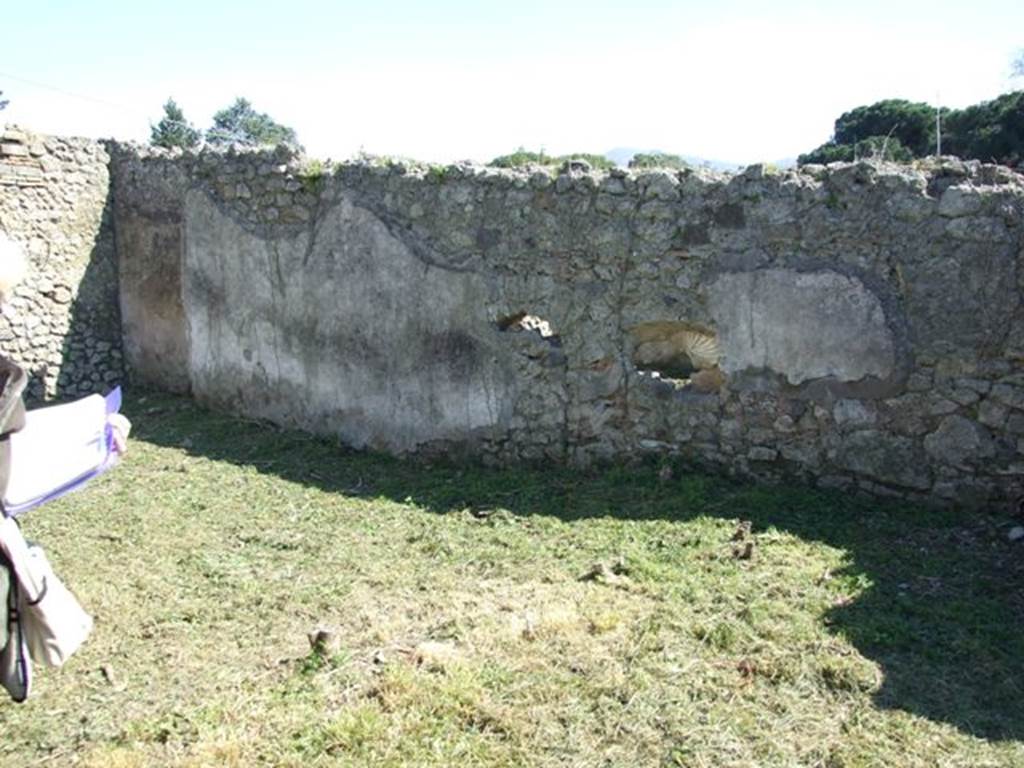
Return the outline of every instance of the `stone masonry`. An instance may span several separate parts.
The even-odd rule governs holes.
[[[23,366],[30,375],[29,401],[72,397],[106,391],[123,379],[123,370],[115,253],[107,198],[109,189],[108,155],[102,145],[92,140],[38,136],[10,126],[0,134],[0,231],[20,246],[30,261],[29,274],[0,315],[0,350]]]
[[[112,144],[112,169],[125,351],[136,375],[222,407],[390,452],[464,454],[490,461],[590,462],[649,454],[680,457],[718,471],[775,481],[794,478],[816,485],[971,506],[1008,503],[1024,494],[1024,180],[1006,168],[946,158],[913,166],[846,164],[779,172],[757,165],[733,176],[701,170],[594,172],[581,163],[554,172],[364,160],[326,169],[286,149],[183,153]]]

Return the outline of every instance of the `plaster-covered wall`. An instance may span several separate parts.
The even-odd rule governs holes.
[[[575,165],[558,174],[453,166],[438,168],[391,162],[346,164],[329,173],[287,152],[185,154],[115,147],[113,169],[126,353],[139,375],[253,416],[340,436],[349,443],[397,452],[467,451],[490,460],[589,461],[645,453],[678,454],[726,471],[767,478],[798,477],[822,485],[975,504],[1010,500],[1024,489],[1024,179],[1003,168],[948,160],[913,168],[853,164],[773,173],[758,165],[732,177],[703,171],[597,173]]]
[[[17,243],[29,260],[29,273],[0,314],[0,350],[23,366],[30,375],[28,399],[67,398],[107,390],[123,378],[116,261],[109,206],[109,158],[103,145],[93,140],[43,136],[10,126],[0,133],[0,233]]]

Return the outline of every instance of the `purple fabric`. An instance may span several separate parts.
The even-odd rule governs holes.
[[[114,448],[113,428],[108,423],[105,428],[105,457],[99,466],[62,486],[55,488],[44,496],[18,506],[5,506],[4,513],[9,517],[17,517],[27,511],[43,504],[57,499],[86,485],[90,480],[106,471],[117,463],[119,457]],[[105,396],[107,415],[111,415],[119,412],[122,402],[122,395],[120,387],[116,387]]]
[[[105,397],[107,415],[109,416],[119,412],[122,404],[122,395],[121,388],[118,386],[109,392]],[[111,457],[116,458],[113,429],[108,422],[106,427],[107,459],[102,469],[97,470],[96,474],[102,472],[112,464]]]

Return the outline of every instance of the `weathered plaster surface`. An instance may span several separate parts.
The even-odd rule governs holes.
[[[708,287],[711,316],[719,333],[725,373],[733,373],[749,369],[767,369],[783,375],[791,385],[828,376],[840,381],[856,381],[868,376],[884,378],[891,374],[895,365],[895,347],[880,300],[856,278],[829,271],[800,272],[789,269],[767,269],[719,275]]]
[[[650,453],[677,456],[733,474],[973,505],[1008,501],[1024,491],[1024,179],[1005,168],[947,160],[915,167],[880,167],[861,163],[770,173],[757,165],[736,176],[701,171],[593,173],[586,169],[506,171],[462,165],[439,168],[384,161],[345,164],[323,175],[287,151],[174,154],[119,145],[113,159],[126,350],[138,377],[164,384],[170,369],[181,373],[176,384],[208,402],[392,452],[464,452],[488,461],[563,461],[583,463]]]
[[[487,288],[479,274],[450,271],[419,260],[402,241],[395,238],[375,216],[342,196],[312,227],[265,238],[252,234],[218,208],[205,192],[193,189],[185,197],[184,305],[189,341],[189,368],[193,390],[202,396],[282,423],[336,433],[351,445],[403,452],[433,440],[459,440],[508,420],[514,380],[497,362],[485,311]]]

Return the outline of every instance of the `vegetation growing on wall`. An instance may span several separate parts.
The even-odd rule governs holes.
[[[674,154],[662,152],[652,152],[650,153],[637,153],[630,160],[628,164],[630,168],[638,169],[657,168],[664,168],[681,170],[692,167],[681,156]]]
[[[297,175],[304,190],[308,193],[314,194],[319,192],[323,184],[324,177],[331,172],[330,164],[317,159],[312,159],[305,162],[299,170]]]
[[[553,166],[558,167],[567,162],[578,161],[583,161],[589,164],[593,169],[607,170],[615,167],[615,163],[602,155],[587,153],[574,153],[556,156],[546,154],[543,149],[539,152],[531,152],[520,146],[515,152],[497,157],[487,164],[492,167],[507,168],[516,168],[530,165]]]
[[[488,165],[492,167],[507,168],[521,167],[532,164],[541,165],[546,165],[554,163],[554,157],[545,154],[543,150],[539,152],[531,152],[520,146],[515,152],[505,155],[498,156],[490,161]]]

